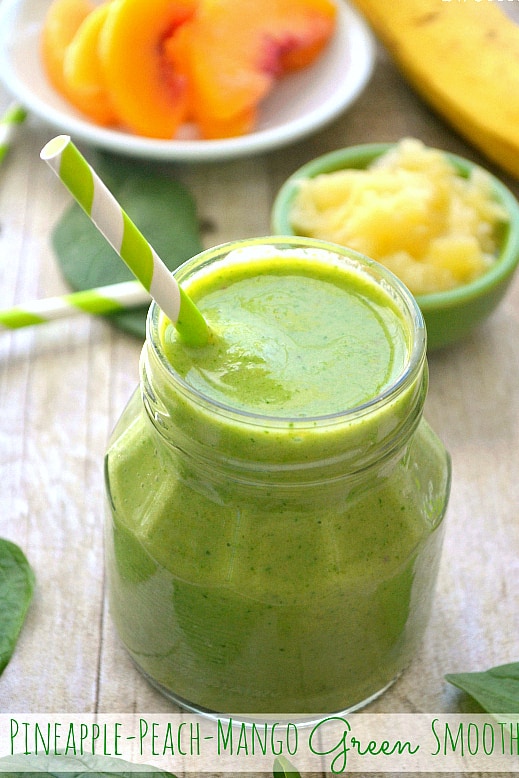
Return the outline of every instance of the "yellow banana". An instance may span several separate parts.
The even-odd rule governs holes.
[[[506,171],[519,177],[519,26],[504,14],[495,0],[369,0],[354,0],[354,4],[364,16],[408,80],[429,104],[441,114],[463,136]]]

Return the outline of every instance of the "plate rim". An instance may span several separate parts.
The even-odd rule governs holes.
[[[207,140],[172,139],[164,140],[141,137],[120,130],[100,127],[78,115],[77,117],[49,104],[20,77],[13,62],[12,50],[16,51],[16,44],[9,43],[7,39],[24,8],[32,0],[3,0],[0,6],[0,80],[8,91],[36,116],[59,131],[95,147],[128,156],[153,160],[188,162],[209,162],[257,155],[295,142],[329,124],[354,103],[367,85],[373,72],[375,59],[375,42],[370,29],[358,12],[345,0],[336,0],[339,16],[338,29],[348,43],[350,64],[339,87],[322,106],[276,127],[262,129],[234,138]]]

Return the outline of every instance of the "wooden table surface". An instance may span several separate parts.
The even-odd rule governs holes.
[[[38,579],[35,596],[12,661],[0,678],[0,712],[169,712],[174,709],[137,672],[118,641],[106,606],[103,564],[103,455],[108,436],[136,383],[140,341],[115,329],[104,320],[84,316],[0,335],[0,535],[18,543],[26,553]],[[464,343],[430,355],[430,388],[426,406],[426,416],[450,451],[453,463],[453,483],[441,569],[432,618],[419,654],[398,683],[366,710],[373,713],[452,712],[461,710],[459,694],[443,680],[444,672],[471,671],[519,660],[519,475],[519,275],[496,313]],[[276,191],[289,174],[309,159],[339,147],[371,141],[394,141],[407,135],[478,161],[498,173],[476,150],[465,143],[412,92],[381,49],[371,82],[352,108],[332,124],[306,140],[259,157],[211,164],[172,164],[164,166],[190,189],[197,201],[205,245],[269,232],[269,211]],[[51,229],[70,199],[66,191],[39,159],[39,150],[56,132],[31,116],[20,132],[0,171],[0,307],[67,291],[48,241]],[[519,183],[499,172],[504,181],[519,195]],[[0,108],[10,100],[2,91]]]

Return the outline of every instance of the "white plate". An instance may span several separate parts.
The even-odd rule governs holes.
[[[358,97],[370,78],[374,59],[374,46],[371,34],[358,14],[343,0],[338,0],[338,23],[336,33],[326,50],[316,63],[306,69],[285,77],[278,82],[263,104],[256,130],[244,136],[219,140],[200,140],[187,137],[170,140],[154,140],[113,129],[102,128],[85,119],[62,99],[47,82],[39,56],[39,35],[50,0],[2,0],[0,4],[0,77],[9,91],[28,109],[62,133],[102,148],[132,156],[165,160],[206,161],[240,157],[266,151],[295,141],[315,131],[334,119]]]

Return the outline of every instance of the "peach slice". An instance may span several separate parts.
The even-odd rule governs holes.
[[[202,138],[211,139],[221,139],[240,136],[253,131],[257,120],[257,111],[255,107],[246,108],[242,113],[232,115],[231,117],[222,119],[212,116],[205,116],[200,113],[197,118],[198,127]]]
[[[254,107],[248,108],[242,113],[231,117],[217,120],[212,116],[208,127],[205,126],[205,118],[195,107],[196,96],[193,91],[193,85],[189,67],[190,25],[186,23],[178,27],[173,34],[164,43],[164,54],[167,61],[177,74],[182,75],[187,87],[187,108],[186,121],[195,120],[198,113],[199,129],[203,137],[210,135],[220,138],[233,137],[249,132],[253,129],[257,113]]]
[[[190,44],[189,37],[190,33],[189,24],[182,24],[164,43],[164,53],[167,61],[177,74],[182,76],[185,80],[187,91],[186,95],[187,103],[186,121],[195,121],[196,110],[194,106],[195,98],[192,88],[192,81],[189,69],[189,48]],[[233,137],[243,134],[252,130],[256,120],[256,111],[254,107],[246,110],[241,114],[219,120],[211,119],[209,127],[205,128],[203,116],[199,116],[199,126],[202,136],[213,134],[220,138]]]
[[[93,6],[89,0],[53,0],[46,13],[41,35],[41,54],[45,69],[50,82],[54,87],[58,91],[68,99],[68,94],[63,72],[63,63],[66,49],[83,21],[92,10]]]
[[[74,104],[81,108],[84,113],[99,124],[108,125],[117,122],[117,115],[107,91],[104,74],[99,55],[99,38],[109,11],[109,2],[95,8],[82,22],[65,52],[63,64],[63,74],[67,91]]]
[[[177,72],[168,62],[164,52],[164,44],[177,28],[194,14],[199,0],[112,0],[109,11],[101,32],[99,49],[108,91],[120,119],[131,131],[144,136],[166,139],[172,138],[187,115],[188,105],[188,91],[185,72]]]
[[[331,0],[200,0],[199,11],[185,25],[183,47],[185,51],[192,80],[190,90],[193,111],[205,137],[220,137],[223,128],[243,126],[242,132],[251,130],[249,123],[240,121],[239,117],[252,116],[261,100],[266,96],[277,79],[287,71],[307,66],[318,56],[330,39],[335,28],[337,8]]]
[[[164,39],[162,50],[166,66],[172,68],[178,78],[182,79],[185,86],[186,92],[185,96],[187,107],[187,112],[186,119],[189,120],[193,118],[191,108],[193,100],[193,96],[191,90],[191,79],[188,64],[189,43],[188,32],[189,24],[185,23],[177,26],[172,34]]]

